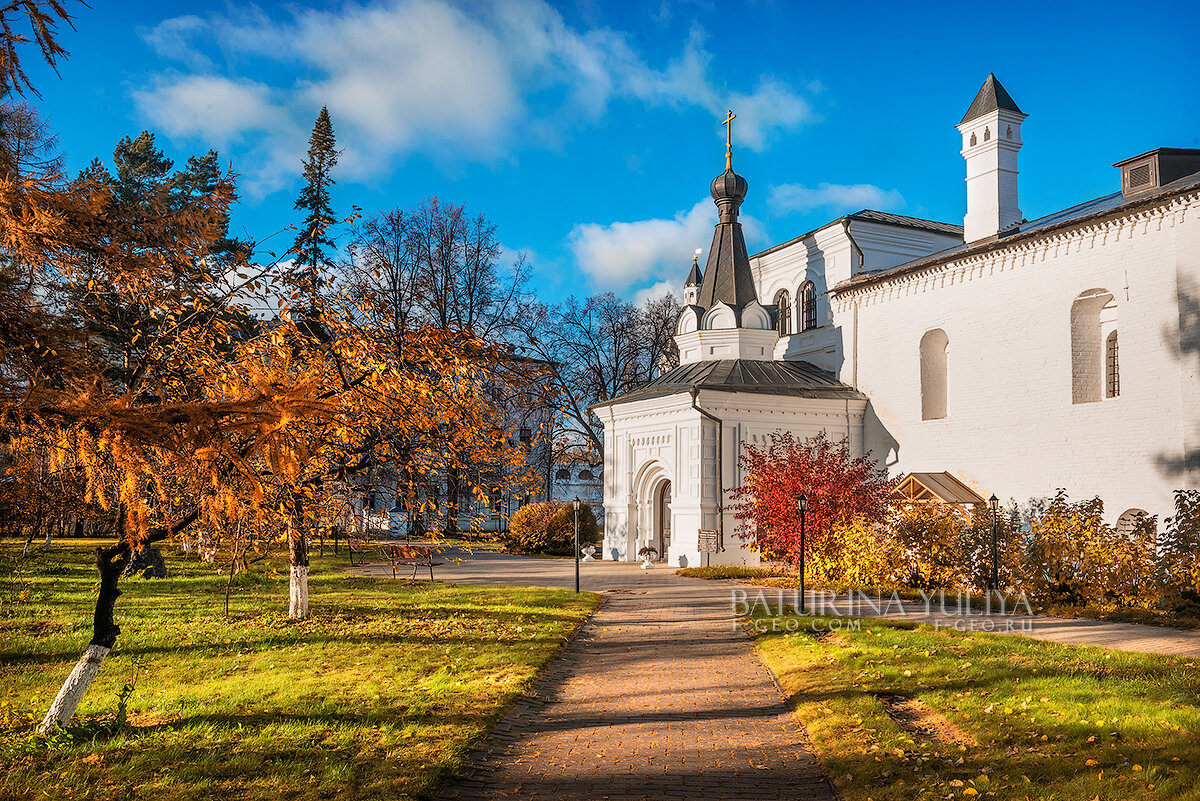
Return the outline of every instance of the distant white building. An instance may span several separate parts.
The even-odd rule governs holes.
[[[1200,150],[1159,149],[1117,163],[1121,191],[1027,222],[1018,205],[1017,160],[1025,115],[993,75],[989,76],[958,126],[966,166],[967,210],[962,227],[864,209],[751,257],[747,255],[737,216],[748,186],[730,165],[711,185],[720,216],[703,275],[694,265],[676,335],[682,364],[636,391],[595,408],[605,425],[605,557],[632,560],[641,546],[652,545],[674,564],[699,564],[698,530],[721,531],[725,551],[711,556],[712,564],[756,562],[757,556],[734,537],[726,490],[741,484],[737,455],[779,429],[804,437],[823,431],[882,461],[892,474],[948,471],[983,494],[1022,501],[1064,488],[1075,498],[1102,497],[1110,520],[1142,510],[1161,516],[1171,513],[1173,490],[1200,486]]]

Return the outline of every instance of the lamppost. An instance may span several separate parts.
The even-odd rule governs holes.
[[[800,518],[800,614],[806,614],[806,598],[805,579],[806,557],[806,539],[805,528],[808,499],[805,494],[800,494],[796,500]]]
[[[989,499],[992,515],[992,561],[991,588],[993,592],[998,592],[998,498],[994,493]]]
[[[580,591],[580,557],[579,534],[579,514],[581,502],[577,495],[573,500],[574,520],[574,547],[575,569],[575,592],[577,595]]]

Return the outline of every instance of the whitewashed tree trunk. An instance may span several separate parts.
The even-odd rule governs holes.
[[[289,562],[290,566],[289,587],[289,619],[302,620],[309,618],[309,604],[308,581],[310,566],[306,538],[299,524],[304,520],[302,514],[298,514],[289,522],[288,530]]]
[[[308,619],[309,614],[308,578],[310,567],[301,565],[292,565],[290,569],[289,594],[289,618],[296,620]]]
[[[121,542],[113,546],[96,550],[96,566],[100,573],[100,584],[93,620],[93,636],[83,654],[60,689],[38,729],[42,734],[49,734],[68,723],[83,696],[94,679],[120,633],[114,619],[115,603],[121,594],[118,585],[121,575],[131,556],[129,548]],[[123,529],[124,518],[122,514],[121,523]]]
[[[90,644],[65,681],[38,728],[41,734],[48,735],[65,726],[70,719],[99,670],[110,649],[100,645]]]

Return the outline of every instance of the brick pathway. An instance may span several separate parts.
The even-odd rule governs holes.
[[[498,724],[464,776],[442,789],[443,799],[750,799],[835,799],[798,724],[793,720],[783,696],[731,615],[729,588],[713,582],[681,581],[664,570],[633,573],[628,570],[601,570],[610,588],[607,601],[520,703]]]

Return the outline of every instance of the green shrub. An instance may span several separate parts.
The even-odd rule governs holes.
[[[1033,598],[1043,603],[1064,602],[1080,605],[1091,603],[1107,603],[1122,607],[1151,605],[1161,592],[1154,581],[1155,547],[1152,523],[1145,520],[1128,536],[1103,523],[1103,502],[1098,498],[1072,503],[1061,488],[1042,510],[1032,515],[1024,556],[1022,588]]]
[[[535,554],[545,552],[547,545],[547,527],[551,519],[560,508],[560,504],[552,502],[525,504],[515,512],[511,520],[505,542],[507,549],[514,553]]]
[[[1167,518],[1164,532],[1159,544],[1159,583],[1163,590],[1167,607],[1174,611],[1200,617],[1200,490],[1178,490],[1175,494],[1175,515]]]
[[[850,584],[858,587],[887,586],[895,581],[896,573],[903,561],[903,555],[896,537],[885,528],[877,525],[857,521],[852,523],[834,525],[826,534],[808,547],[806,567],[811,578],[819,581]]]
[[[574,555],[574,509],[569,502],[557,510],[547,524],[545,553],[557,555]],[[581,548],[599,541],[599,532],[595,516],[588,504],[581,502],[579,513],[579,542]]]

